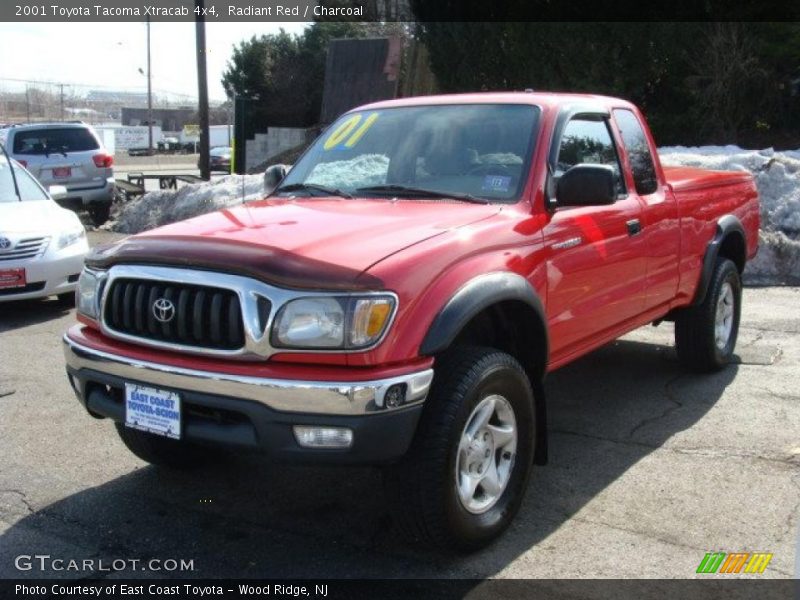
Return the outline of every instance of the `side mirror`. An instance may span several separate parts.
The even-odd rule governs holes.
[[[53,185],[48,187],[48,192],[51,198],[55,200],[66,197],[68,193],[68,191],[66,187],[62,185]]]
[[[556,189],[557,206],[581,206],[604,205],[612,204],[616,200],[615,181],[615,172],[612,166],[596,164],[579,164],[572,167],[563,174],[558,181]]]
[[[288,172],[287,166],[283,164],[270,165],[265,171],[264,176],[264,186],[265,192],[270,193],[278,186],[285,177]]]

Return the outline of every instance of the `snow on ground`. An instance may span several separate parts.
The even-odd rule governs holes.
[[[777,152],[771,149],[755,151],[742,149],[736,146],[677,147],[659,148],[659,154],[664,165],[679,165],[721,170],[733,170],[748,171],[754,175],[761,202],[761,226],[759,254],[748,265],[745,272],[745,282],[753,284],[787,284],[800,285],[800,150]]]
[[[771,149],[755,151],[732,146],[675,147],[659,148],[663,165],[681,165],[723,170],[744,170],[753,174],[760,194],[762,226],[759,254],[748,266],[745,273],[746,282],[754,284],[800,284],[800,150],[777,152]],[[207,183],[185,186],[178,190],[151,192],[125,205],[110,226],[112,230],[125,233],[135,233],[265,196],[263,177],[259,175],[232,175]],[[352,161],[339,161],[318,165],[309,180],[326,185],[344,185],[342,181],[368,185],[382,182],[389,164],[385,156],[367,155]]]

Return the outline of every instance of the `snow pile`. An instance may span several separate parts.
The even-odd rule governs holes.
[[[186,185],[177,190],[166,190],[146,193],[137,199],[123,205],[115,221],[110,224],[110,230],[125,233],[136,233],[225,208],[238,205],[245,201],[256,200],[265,197],[264,180],[263,175],[230,175],[206,183]]]
[[[493,153],[477,156],[473,162],[479,164],[521,165],[523,161],[522,157],[513,153],[507,152],[505,153]]]
[[[800,285],[800,150],[777,152],[771,149],[756,151],[744,150],[736,146],[674,147],[659,148],[663,165],[685,165],[711,169],[748,171],[754,175],[761,199],[761,221],[760,248],[757,258],[749,263],[745,272],[745,282],[757,284],[787,284]],[[135,233],[264,197],[266,193],[262,175],[231,175],[206,183],[184,186],[178,190],[151,192],[123,206],[115,221],[109,225],[112,230],[125,233]],[[385,155],[374,154],[360,156],[348,161],[334,161],[317,165],[308,179],[322,185],[353,188],[385,183],[389,160]],[[480,158],[512,164],[508,157],[503,155],[488,155]]]
[[[736,146],[687,147],[677,146],[658,149],[663,165],[678,165],[720,170],[732,170],[747,171],[754,175],[761,202],[761,227],[759,252],[755,260],[749,263],[745,271],[745,282],[753,284],[785,284],[800,285],[800,150],[777,152],[771,149],[756,151],[742,149]]]
[[[308,176],[307,181],[326,186],[345,189],[351,189],[384,184],[389,166],[389,157],[379,154],[367,154],[358,156],[350,160],[326,162],[317,164]]]

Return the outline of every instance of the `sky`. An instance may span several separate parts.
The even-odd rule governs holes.
[[[0,90],[24,89],[26,84],[11,82],[7,79],[21,79],[86,85],[91,89],[121,89],[133,91],[146,91],[146,79],[138,70],[146,70],[146,28],[144,23],[74,23],[0,23]],[[152,75],[154,94],[163,91],[197,97],[195,46],[195,26],[193,22],[181,23],[151,23]],[[301,23],[254,22],[250,23],[206,23],[206,31],[209,98],[213,101],[223,101],[225,96],[220,80],[233,45],[254,35],[277,32],[281,27],[291,33],[300,33],[307,24]]]

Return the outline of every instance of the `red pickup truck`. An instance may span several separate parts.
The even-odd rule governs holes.
[[[521,503],[533,465],[547,460],[544,375],[644,324],[674,320],[677,355],[691,370],[721,369],[733,355],[740,316],[742,270],[758,249],[759,205],[753,180],[745,173],[662,167],[642,113],[628,101],[592,95],[525,93],[486,93],[393,100],[357,108],[342,116],[304,154],[267,198],[150,231],[95,250],[87,259],[77,294],[78,323],[64,335],[69,381],[90,416],[113,420],[125,445],[145,461],[175,467],[193,467],[221,455],[221,448],[258,449],[275,460],[384,465],[387,499],[402,530],[422,541],[463,549],[484,546],[508,526]]]

